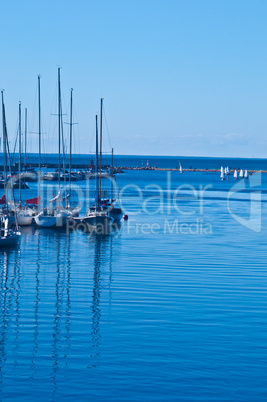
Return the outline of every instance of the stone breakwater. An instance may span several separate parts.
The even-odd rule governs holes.
[[[129,167],[120,167],[121,171],[130,170],[135,170],[164,171],[175,171],[179,172],[181,170],[178,168],[168,168],[148,167],[131,167],[127,166]],[[188,168],[183,168],[183,172],[208,172],[206,173],[213,172],[219,172],[222,170],[218,169],[204,169],[192,168],[186,169]],[[267,173],[267,170],[248,170],[248,173]],[[232,169],[231,168],[230,173],[234,173],[234,169]],[[238,173],[240,169],[237,169]]]

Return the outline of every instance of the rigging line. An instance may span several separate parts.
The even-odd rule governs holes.
[[[62,106],[62,102],[61,102],[60,103],[60,111],[61,129],[62,146],[63,156],[63,165],[64,183],[64,189],[66,195],[66,174],[65,169],[65,144],[64,140],[63,125],[63,121]],[[59,166],[59,171],[58,173],[60,176],[61,166]],[[61,100],[60,98],[60,102]]]
[[[10,152],[9,146],[8,135],[6,125],[6,120],[5,122],[5,133],[6,145],[8,158],[8,162],[10,174],[10,180],[12,184],[12,171],[11,165]],[[15,206],[15,199],[14,190],[14,186],[12,185],[11,192],[13,200],[14,206]],[[15,214],[16,231],[17,229],[18,231],[17,214],[16,207],[14,212]]]
[[[17,132],[15,141],[14,145],[13,152],[11,159],[11,163],[13,166],[14,162],[15,155],[17,143],[18,140],[19,128],[17,128]]]
[[[92,127],[91,132],[89,144],[89,151],[90,149],[89,153],[95,153],[95,151],[91,151],[95,145],[94,142],[95,144],[95,137],[94,139],[95,133],[95,127]]]
[[[110,136],[107,122],[105,110],[105,107],[103,107],[104,116],[106,128],[108,136],[109,144],[109,145],[111,149],[112,147]]]

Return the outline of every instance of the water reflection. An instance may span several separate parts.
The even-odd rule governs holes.
[[[40,288],[39,290],[40,284],[39,276],[40,272],[40,238],[38,235],[37,242],[37,253],[36,270],[35,279],[36,283],[35,285],[36,293],[35,298],[34,317],[35,323],[33,337],[33,344],[34,344],[32,356],[32,367],[33,371],[37,370],[38,366],[35,364],[36,356],[38,352],[38,344],[39,322],[39,314],[40,292]]]
[[[111,305],[113,251],[114,240],[112,235],[106,236],[86,236],[81,233],[69,233],[44,229],[23,228],[23,235],[20,250],[0,252],[0,284],[1,288],[0,335],[0,377],[1,389],[12,390],[12,375],[14,379],[22,375],[17,361],[22,358],[23,366],[23,376],[36,380],[42,376],[50,378],[51,384],[52,400],[58,393],[62,370],[72,367],[76,358],[75,352],[82,358],[86,367],[95,367],[99,358],[101,347],[101,302],[103,295],[108,298],[108,304]],[[6,359],[8,353],[9,361],[8,366]],[[23,358],[19,353],[23,349]],[[83,278],[87,279],[84,284]]]
[[[4,367],[7,357],[9,340],[8,335],[11,326],[13,326],[13,340],[14,338],[13,350],[17,353],[19,346],[18,338],[19,330],[20,306],[20,261],[18,249],[13,251],[2,251],[0,254],[0,307],[1,305],[0,314],[1,329],[0,334],[0,381],[2,384],[4,373]],[[16,359],[13,364],[16,365]]]

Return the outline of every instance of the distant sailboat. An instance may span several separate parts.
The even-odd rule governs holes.
[[[244,177],[244,173],[242,169],[241,169],[239,173],[239,178],[243,178]]]
[[[244,177],[246,180],[248,177],[248,172],[249,171],[245,170]]]
[[[221,167],[221,175],[220,176],[221,180],[225,180],[224,173],[224,169],[225,168]]]
[[[181,164],[179,160],[180,169],[180,173],[183,173],[183,169]]]
[[[237,179],[238,178],[237,171],[235,168],[234,174],[234,178]]]

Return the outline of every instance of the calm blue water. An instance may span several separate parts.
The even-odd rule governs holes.
[[[267,224],[267,175],[251,176],[250,181],[220,181],[218,173],[176,172],[128,171],[117,177],[124,210],[130,218],[108,236],[98,237],[81,233],[24,228],[20,248],[12,251],[0,251],[1,318],[0,325],[0,399],[12,401],[78,401],[96,400],[101,401],[164,401],[262,401],[267,399]],[[36,183],[25,193],[30,197],[36,195]],[[250,160],[241,168],[252,168],[254,160]],[[78,182],[84,195],[86,188],[85,182]],[[204,186],[209,186],[202,197]],[[84,210],[90,199],[85,199]]]

